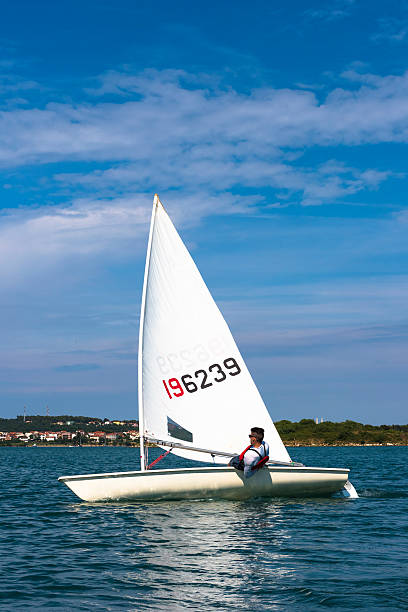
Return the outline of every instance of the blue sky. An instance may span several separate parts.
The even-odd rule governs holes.
[[[408,273],[407,141],[408,134],[408,3],[341,0],[305,3],[237,2],[144,2],[92,0],[54,2],[17,0],[3,4],[0,31],[0,247],[1,415],[14,416],[26,406],[29,413],[66,413],[131,418],[137,413],[137,333],[146,241],[153,194],[158,191],[228,322],[274,419],[350,419],[371,423],[407,423]]]

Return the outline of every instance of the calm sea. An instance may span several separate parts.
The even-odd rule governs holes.
[[[1,590],[0,609],[5,610],[207,610],[239,610],[396,609],[408,609],[408,447],[322,448],[299,448],[291,451],[294,459],[312,465],[348,467],[352,469],[351,480],[362,497],[357,500],[336,499],[254,500],[243,502],[201,501],[90,504],[82,502],[67,488],[56,480],[59,475],[138,469],[138,448],[1,448],[0,546]],[[164,461],[166,467],[176,467],[180,460],[171,456]]]

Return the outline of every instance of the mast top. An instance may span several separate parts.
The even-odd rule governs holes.
[[[165,209],[160,199],[158,194],[156,193],[154,196],[153,206],[157,206],[155,207],[161,206],[161,209],[162,207],[164,211]]]

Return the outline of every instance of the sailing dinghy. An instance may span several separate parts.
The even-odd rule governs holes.
[[[139,332],[138,385],[141,470],[127,472],[63,476],[58,479],[85,501],[130,500],[193,499],[205,498],[246,499],[251,497],[308,496],[328,495],[340,490],[348,481],[348,469],[338,468],[308,467],[292,461],[276,429],[227,325],[189,253],[156,194],[154,199],[147,250]],[[230,458],[241,451],[252,426],[263,427],[270,447],[270,462],[249,478],[244,478],[243,473],[227,465]],[[146,442],[151,442],[183,458],[213,464],[206,467],[188,467],[180,469],[150,469],[146,464]]]

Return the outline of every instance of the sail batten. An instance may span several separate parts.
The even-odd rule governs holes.
[[[216,459],[226,463],[229,455],[240,451],[245,443],[250,427],[259,426],[265,428],[265,439],[269,442],[271,459],[290,463],[290,458],[284,446],[227,325],[189,253],[159,200],[155,198],[152,216],[146,264],[139,343],[139,404],[142,408],[140,432],[147,437],[178,442],[184,448],[175,448],[174,453],[192,459],[209,461],[188,448],[221,448],[226,457]]]

